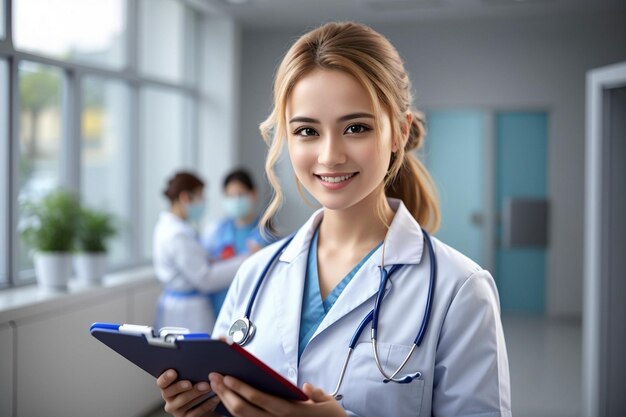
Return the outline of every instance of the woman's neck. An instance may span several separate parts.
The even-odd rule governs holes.
[[[372,246],[383,240],[393,217],[394,213],[384,196],[371,196],[354,206],[343,210],[335,210],[325,209],[323,218],[320,228],[320,244],[327,246],[346,249],[364,246]],[[386,225],[380,217],[377,207],[382,198],[386,222]]]
[[[170,210],[171,213],[176,216],[183,220],[186,220],[187,216],[185,211],[181,203],[177,202],[171,205]]]

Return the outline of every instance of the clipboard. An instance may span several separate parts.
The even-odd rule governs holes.
[[[193,384],[208,380],[209,372],[217,372],[223,375],[230,375],[266,393],[286,399],[304,401],[309,398],[296,386],[237,344],[210,338],[209,334],[191,333],[185,328],[161,328],[157,334],[150,326],[96,322],[90,328],[91,335],[136,365],[156,378],[168,369],[175,369],[180,380],[188,380]],[[221,402],[215,410],[216,413],[231,416]],[[202,399],[203,401],[214,395]]]

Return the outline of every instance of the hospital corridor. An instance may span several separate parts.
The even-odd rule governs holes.
[[[389,417],[513,416],[518,417],[626,417],[626,273],[626,1],[611,0],[0,0],[0,237],[0,417],[328,416]]]

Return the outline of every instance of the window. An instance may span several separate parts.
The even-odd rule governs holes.
[[[20,104],[19,137],[18,204],[37,201],[61,184],[61,139],[63,130],[62,103],[62,72],[53,67],[24,61],[19,64],[19,98]],[[20,270],[32,269],[32,252],[20,239],[19,262]],[[28,220],[20,216],[18,224]]]
[[[0,287],[34,282],[32,251],[21,239],[19,231],[31,221],[25,214],[22,204],[40,199],[55,188],[61,187],[77,193],[83,205],[105,211],[115,216],[119,232],[109,243],[109,265],[112,270],[146,264],[151,256],[153,229],[160,209],[167,206],[162,191],[166,178],[178,169],[196,169],[195,144],[201,98],[195,65],[203,60],[199,37],[205,18],[202,6],[183,0],[0,0],[0,194],[9,197],[0,200]]]
[[[9,121],[8,114],[8,100],[9,96],[8,91],[8,67],[7,60],[0,60],[0,193],[4,196],[8,195],[10,177],[8,136]],[[7,198],[2,198],[0,204],[0,288],[8,283],[8,253],[9,249],[8,240],[4,237],[8,236],[8,211],[11,200]]]
[[[142,73],[148,76],[164,79],[174,82],[191,81],[193,74],[193,58],[194,54],[186,53],[193,44],[185,41],[185,39],[194,40],[193,32],[195,25],[194,14],[177,1],[173,0],[142,0],[141,4],[140,63],[140,69]]]
[[[188,122],[183,115],[191,113],[184,110],[188,104],[184,96],[167,90],[155,88],[146,88],[141,95],[141,102],[143,111],[141,116],[142,138],[141,154],[144,162],[141,188],[143,195],[143,209],[142,224],[144,248],[143,256],[150,257],[152,248],[152,233],[160,212],[168,207],[167,202],[163,194],[167,179],[176,171],[192,166],[191,155],[191,145]]]
[[[14,42],[17,49],[46,55],[65,60],[96,64],[119,68],[124,65],[125,43],[125,2],[121,0],[14,0]]]
[[[131,204],[130,194],[131,160],[131,142],[129,132],[130,95],[128,87],[122,82],[91,76],[85,78],[82,89],[81,136],[81,200],[86,206],[103,210],[115,216],[120,234],[110,243],[109,250],[110,262],[113,266],[127,264],[132,261]]]

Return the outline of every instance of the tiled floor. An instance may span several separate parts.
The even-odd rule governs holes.
[[[503,322],[510,364],[513,416],[518,417],[577,417],[581,415],[581,347],[582,343],[581,326],[580,321],[558,321],[535,317],[505,316]]]
[[[581,322],[548,320],[540,317],[510,316],[503,317],[503,323],[509,356],[511,380],[513,417],[577,417],[581,415]],[[148,417],[163,417],[168,415],[160,411]]]

